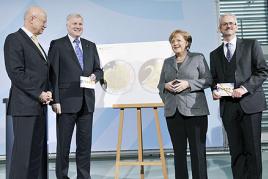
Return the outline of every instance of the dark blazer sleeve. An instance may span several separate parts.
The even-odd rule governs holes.
[[[43,91],[40,87],[38,81],[36,81],[37,77],[33,77],[28,73],[26,72],[26,68],[31,68],[25,66],[25,58],[24,54],[25,50],[23,46],[19,43],[20,41],[15,33],[13,33],[8,36],[5,41],[4,48],[4,54],[6,70],[10,79],[11,79],[12,85],[16,87],[32,98],[39,101],[39,97],[42,91]]]
[[[250,77],[243,83],[242,84],[248,91],[250,93],[254,93],[257,89],[261,87],[264,81],[267,79],[268,75],[268,68],[264,58],[262,50],[257,40],[254,40],[251,46],[251,57],[248,58],[252,58],[251,65],[252,73]]]
[[[51,41],[49,50],[48,54],[49,64],[50,62],[50,67],[49,76],[51,85],[50,85],[52,89],[53,99],[54,99],[53,103],[60,103],[59,94],[59,69],[60,53],[58,48],[55,44],[55,41]]]
[[[214,52],[211,52],[210,55],[210,70],[212,78],[211,88],[212,92],[216,87],[217,82],[218,84],[218,79],[216,71],[215,62],[215,57]]]
[[[94,60],[94,62],[93,71],[94,69],[93,73],[95,74],[97,82],[98,81],[100,81],[98,80],[103,79],[103,70],[101,69],[99,56],[97,50],[95,43],[93,46]]]

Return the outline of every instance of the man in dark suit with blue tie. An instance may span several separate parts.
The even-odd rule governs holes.
[[[94,43],[80,37],[83,31],[83,19],[81,15],[77,14],[70,14],[67,18],[67,25],[68,35],[59,39],[51,41],[49,52],[49,60],[51,64],[50,73],[54,99],[53,110],[57,115],[57,145],[56,168],[56,174],[58,179],[68,179],[69,156],[71,140],[75,124],[76,124],[76,153],[77,175],[78,179],[90,179],[90,159],[91,149],[92,127],[93,116],[95,101],[95,93],[94,89],[80,87],[80,76],[88,77],[93,81],[98,82],[103,76],[103,72],[100,66],[100,62],[96,46]]]
[[[268,76],[268,68],[265,61],[261,47],[256,40],[240,39],[235,36],[238,28],[236,16],[229,14],[225,14],[220,17],[219,24],[219,29],[223,36],[223,43],[216,49],[210,53],[210,66],[214,84],[213,87],[220,83],[234,83],[234,88],[230,95],[231,96],[221,96],[217,90],[218,89],[213,88],[213,98],[216,100],[220,99],[220,114],[222,118],[223,124],[227,133],[231,157],[231,165],[234,179],[261,179],[262,177],[261,139],[261,123],[262,113],[266,108],[266,102],[262,85]]]
[[[24,26],[14,33],[8,35],[5,41],[4,48],[4,53],[6,70],[11,81],[11,86],[7,114],[12,116],[13,122],[14,140],[12,153],[9,179],[37,179],[41,166],[46,167],[47,148],[46,133],[46,109],[47,105],[52,99],[52,95],[49,89],[48,71],[49,71],[47,59],[45,52],[37,40],[37,36],[43,33],[44,29],[46,28],[47,16],[45,11],[39,7],[31,7],[25,12],[24,19]],[[39,178],[46,179],[47,177],[47,171],[43,170]]]

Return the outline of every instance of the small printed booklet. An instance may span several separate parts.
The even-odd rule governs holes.
[[[80,87],[83,88],[95,89],[95,85],[96,85],[95,81],[91,80],[90,77],[80,76]]]
[[[219,83],[215,86],[217,87],[216,90],[216,94],[222,96],[231,96],[234,89],[234,83]]]

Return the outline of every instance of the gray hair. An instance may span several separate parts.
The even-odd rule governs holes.
[[[233,17],[235,20],[236,25],[237,23],[237,19],[236,15],[235,15],[231,13],[227,13],[220,15],[219,20],[219,27],[221,24],[221,22],[224,17],[229,16]]]
[[[83,22],[83,18],[80,14],[76,13],[72,13],[74,14],[69,14],[66,19],[67,23],[71,18],[81,18]]]

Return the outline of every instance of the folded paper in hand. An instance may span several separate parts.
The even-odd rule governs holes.
[[[83,88],[95,89],[95,81],[91,80],[91,78],[89,77],[80,76],[80,87]]]
[[[222,96],[231,96],[233,92],[234,88],[234,83],[219,83],[215,86],[217,87],[216,90],[216,94]]]

